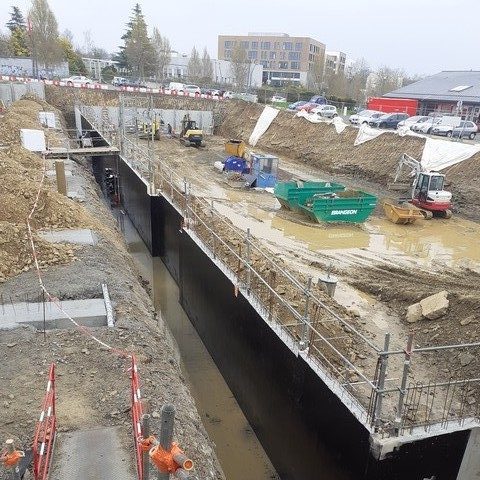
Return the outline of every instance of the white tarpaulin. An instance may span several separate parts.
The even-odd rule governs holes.
[[[255,146],[260,138],[267,130],[270,126],[273,120],[278,114],[279,110],[269,106],[265,106],[264,110],[258,119],[253,131],[249,139],[249,143],[251,146]]]
[[[56,123],[55,114],[54,112],[50,112],[40,111],[39,114],[39,119],[41,124],[49,128],[56,128]]]
[[[309,113],[301,109],[295,116],[299,117],[304,118],[310,122],[318,124],[321,123],[333,124],[338,134],[342,133],[348,125],[338,116],[331,119],[323,118],[316,114]]]
[[[428,171],[439,171],[461,162],[469,158],[480,151],[480,145],[465,144],[460,142],[455,142],[438,139],[427,138],[425,144],[421,160],[422,167]]]
[[[364,124],[360,127],[356,138],[354,142],[354,146],[357,146],[361,144],[371,140],[386,132],[385,130],[376,129],[368,126],[368,125]]]

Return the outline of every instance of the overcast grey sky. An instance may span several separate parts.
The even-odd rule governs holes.
[[[373,68],[383,65],[404,69],[408,73],[430,74],[443,70],[480,70],[479,44],[480,0],[271,0],[141,0],[141,4],[149,27],[157,26],[170,40],[173,48],[182,53],[189,53],[193,45],[200,49],[206,46],[212,57],[217,57],[217,34],[246,34],[250,32],[283,32],[291,35],[310,36],[326,44],[328,50],[342,50],[351,58],[364,57]],[[56,16],[61,30],[72,30],[76,44],[83,44],[83,33],[89,29],[96,45],[116,52],[135,0],[48,0]],[[3,30],[11,5],[18,5],[25,14],[31,4],[30,0],[0,0],[0,25]]]

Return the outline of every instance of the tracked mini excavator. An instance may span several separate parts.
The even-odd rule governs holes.
[[[203,130],[197,128],[196,121],[190,119],[189,114],[186,114],[182,121],[182,129],[179,138],[181,143],[186,146],[204,147],[205,143],[203,139]]]
[[[400,176],[404,165],[412,168],[411,174],[414,178],[412,186],[410,203],[419,208],[426,219],[431,219],[434,215],[446,218],[451,218],[452,214],[451,208],[452,204],[451,200],[452,196],[451,192],[444,191],[445,175],[434,171],[425,171],[420,162],[407,154],[403,154],[399,162],[396,173],[394,182],[396,182]]]

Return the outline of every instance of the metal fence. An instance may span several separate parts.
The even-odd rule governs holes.
[[[153,147],[137,143],[121,131],[118,135],[121,155],[126,163],[144,179],[152,195],[162,195],[183,215],[183,227],[232,281],[234,292],[245,296],[275,331],[293,351],[303,356],[338,396],[363,423],[382,436],[397,436],[407,434],[420,427],[427,431],[434,427],[446,430],[454,425],[464,425],[466,419],[478,419],[478,408],[476,400],[480,379],[431,378],[436,365],[441,355],[458,355],[467,350],[477,355],[480,343],[442,346],[414,347],[412,336],[408,340],[404,348],[392,348],[390,335],[386,334],[382,346],[378,344],[354,325],[351,319],[338,314],[333,301],[309,278],[298,272],[293,273],[280,261],[272,256],[250,232],[241,230],[216,211],[214,202],[195,195],[187,179],[181,177],[160,159],[154,159]],[[95,129],[95,119],[88,116],[88,111],[83,108],[82,113]],[[412,368],[412,358],[417,360],[416,369]],[[363,366],[359,366],[358,358],[364,359]]]

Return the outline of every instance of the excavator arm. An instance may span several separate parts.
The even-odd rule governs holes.
[[[401,157],[398,164],[395,176],[394,182],[396,182],[400,176],[402,172],[403,166],[406,165],[412,168],[411,175],[413,177],[417,177],[423,170],[420,162],[412,157],[405,153]]]

